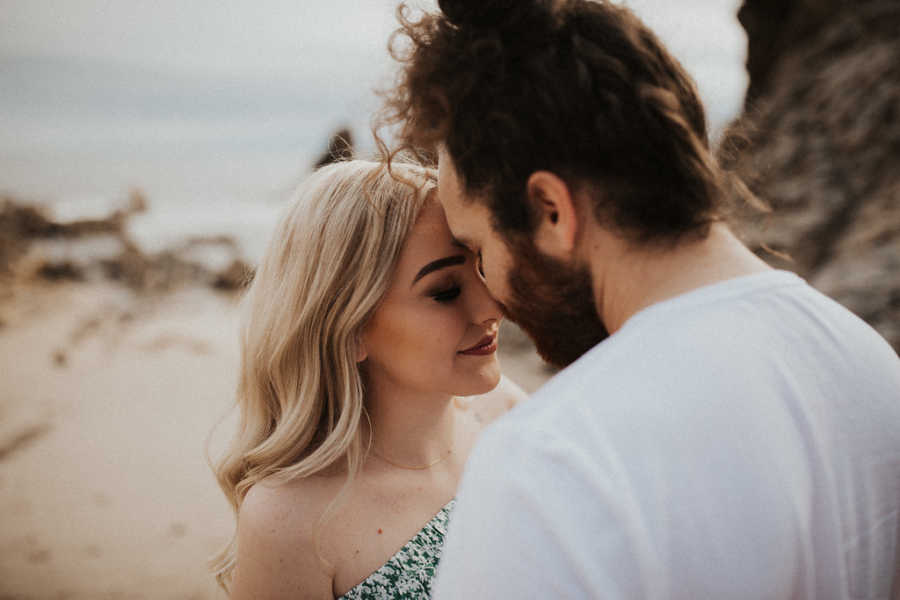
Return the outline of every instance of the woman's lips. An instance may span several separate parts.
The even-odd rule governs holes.
[[[483,337],[475,346],[459,352],[460,354],[469,355],[486,355],[493,354],[497,349],[496,335],[491,335]]]

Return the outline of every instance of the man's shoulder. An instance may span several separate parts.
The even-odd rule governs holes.
[[[811,379],[808,388],[826,376],[846,387],[870,379],[869,386],[897,380],[897,357],[866,324],[791,273],[773,272],[729,282],[649,308],[562,371],[489,428],[489,439],[497,439],[497,448],[569,447],[572,452],[602,450],[610,445],[657,456],[660,444],[639,445],[642,439],[661,440],[699,422],[721,423],[723,435],[733,426],[738,413],[727,406],[743,406],[762,422],[794,401],[794,388],[784,388],[785,375],[798,382],[801,375]],[[636,436],[634,432],[655,432],[650,436]],[[886,359],[873,360],[875,350]],[[871,361],[871,372],[861,363]]]
[[[578,419],[584,409],[601,404],[611,406],[625,400],[624,390],[632,394],[636,391],[635,387],[644,377],[648,363],[652,358],[647,350],[646,341],[643,336],[623,335],[616,334],[597,345],[571,364],[559,372],[531,395],[527,400],[514,407],[500,423],[512,430],[526,430],[532,422],[541,429],[545,429],[547,424],[556,420]]]
[[[593,438],[601,434],[598,418],[597,409],[616,411],[613,405],[621,401],[623,395],[612,391],[612,388],[627,387],[628,374],[619,372],[616,382],[612,381],[607,372],[604,345],[615,345],[609,340],[591,350],[574,363],[556,375],[526,399],[520,402],[485,430],[477,446],[491,457],[490,462],[505,454],[502,464],[533,459],[532,453],[560,452],[565,447],[577,448],[579,437]],[[517,448],[515,453],[509,454],[509,448]]]

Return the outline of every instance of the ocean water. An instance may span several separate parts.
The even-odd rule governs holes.
[[[276,1],[216,4],[164,1],[141,7],[139,16],[123,4],[86,0],[73,0],[50,11],[45,3],[0,0],[4,18],[0,23],[0,193],[46,205],[61,218],[100,215],[125,202],[131,189],[140,189],[148,199],[149,211],[132,219],[132,234],[150,252],[198,235],[233,234],[251,261],[260,257],[279,212],[338,126],[350,126],[363,153],[372,151],[368,120],[379,103],[372,90],[389,84],[393,66],[384,47],[394,25],[393,0],[340,0],[303,3]],[[622,0],[651,25],[697,81],[714,136],[740,109],[746,84],[743,32],[734,17],[739,0],[686,0],[676,3],[653,0]]]

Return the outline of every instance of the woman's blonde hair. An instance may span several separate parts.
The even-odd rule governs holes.
[[[394,163],[390,172],[383,164],[355,160],[322,167],[301,184],[277,227],[245,297],[241,334],[241,361],[237,397],[240,414],[239,430],[229,449],[214,466],[215,474],[236,515],[246,494],[256,482],[273,477],[283,480],[307,477],[333,467],[345,468],[349,484],[368,452],[363,425],[367,420],[363,377],[357,361],[360,334],[388,289],[401,250],[435,181],[434,173],[421,167]],[[221,586],[227,589],[236,560],[236,536],[213,560],[212,568]]]

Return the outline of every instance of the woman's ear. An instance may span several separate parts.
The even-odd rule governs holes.
[[[537,249],[548,256],[564,260],[569,260],[574,252],[578,231],[578,221],[576,208],[570,188],[563,179],[550,171],[536,171],[530,176],[526,184],[526,192],[533,207],[537,210],[538,222],[534,237],[534,242]]]
[[[365,344],[361,338],[357,338],[356,345],[356,362],[360,363],[364,362],[367,358],[367,352],[365,348]]]

